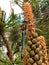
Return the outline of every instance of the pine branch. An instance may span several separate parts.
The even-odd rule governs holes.
[[[0,62],[5,63],[7,62],[5,61],[0,59]]]
[[[6,37],[4,33],[4,31],[1,35],[4,42],[6,46],[8,52],[8,56],[11,62],[13,63],[14,62],[12,50],[8,39]]]

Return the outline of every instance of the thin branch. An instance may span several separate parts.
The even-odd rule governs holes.
[[[15,3],[23,10],[23,7],[18,4],[18,2]]]
[[[8,52],[8,56],[11,62],[13,63],[14,61],[13,54],[9,41],[5,35],[4,33],[5,32],[1,33],[2,38],[6,46]]]

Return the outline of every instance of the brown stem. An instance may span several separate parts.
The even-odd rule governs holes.
[[[8,52],[8,56],[11,62],[13,63],[14,62],[12,50],[8,39],[6,37],[4,33],[1,34],[1,35],[4,42],[6,46]]]

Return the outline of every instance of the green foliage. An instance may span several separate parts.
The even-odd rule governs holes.
[[[40,33],[37,31],[39,34],[39,36],[42,35],[46,38],[47,46],[49,46],[49,21],[44,22],[44,20],[40,21],[42,22],[38,22],[36,23],[37,27],[38,28],[42,31]]]
[[[19,52],[16,54],[16,58],[15,63],[17,65],[23,65],[23,60],[21,58],[21,52]]]
[[[6,54],[5,55],[1,49],[0,50],[0,65],[13,65],[10,61]]]
[[[22,38],[21,38],[22,36],[21,36],[21,30],[20,30],[20,21],[19,20],[20,20],[19,17],[16,14],[13,13],[13,14],[11,13],[11,14],[7,20],[5,20],[6,19],[6,13],[3,11],[3,21],[5,22],[3,24],[2,26],[0,25],[0,32],[1,30],[4,30],[5,32],[10,32],[10,34],[8,34],[9,35],[9,38],[11,40],[12,44],[11,44],[11,48],[12,48],[13,52],[14,53],[16,59],[15,60],[14,64],[16,64],[16,65],[23,65],[23,62],[21,58],[21,52],[18,50],[19,45],[21,45],[21,40]],[[49,1],[48,0],[43,0],[42,2],[41,0],[26,0],[29,1],[31,4],[32,5],[32,8],[35,15],[35,19],[39,22],[36,22],[36,25],[37,25],[37,31],[39,33],[39,36],[42,35],[46,38],[47,46],[49,46],[49,16],[46,15],[46,16],[43,14],[42,13],[45,13],[45,10],[46,10],[46,12],[48,12],[48,8],[49,8]],[[0,50],[0,65],[14,65],[10,62],[9,58],[7,57],[7,54],[6,55],[2,52],[2,50]],[[38,17],[37,16],[39,14],[39,10],[41,11],[42,16],[37,20]],[[18,2],[19,4],[20,0],[15,0],[15,2]],[[25,43],[27,43],[27,37],[26,37]],[[39,4],[41,5],[39,6]],[[49,15],[49,14],[48,14]],[[49,47],[48,47],[49,48]],[[2,57],[2,58],[1,58]]]
[[[13,14],[11,13],[11,14],[7,20],[5,20],[6,18],[5,15],[3,16],[4,19],[3,19],[4,22],[3,23],[2,25],[0,25],[0,27],[1,28],[0,31],[2,31],[3,34],[3,31],[2,30],[4,30],[6,34],[6,32],[9,32],[10,34],[7,34],[9,37],[8,37],[12,42],[11,46],[14,54],[17,54],[18,51],[19,51],[18,48],[20,43],[22,43],[20,42],[21,41],[21,31],[20,31],[20,23],[19,23],[19,19],[18,16],[16,14]],[[0,53],[2,54],[0,56],[3,56],[3,58],[0,58],[0,65],[14,65],[10,62],[9,58],[7,57],[7,52],[6,55],[4,53],[1,53],[1,52]],[[19,64],[19,65],[21,64],[22,65],[22,63]],[[18,57],[19,57],[19,54]],[[19,60],[16,60],[19,61]],[[17,57],[17,55],[16,56]],[[20,41],[19,41],[20,40]],[[3,41],[4,42],[4,41]],[[4,55],[5,55],[5,56]],[[20,56],[21,57],[21,56]],[[17,65],[18,65],[18,64]]]
[[[10,28],[10,37],[13,42],[14,42],[18,41],[16,40],[20,38],[20,29],[19,24],[18,26],[15,22],[16,26],[14,24],[14,28],[13,26],[11,30]]]
[[[42,2],[41,0],[41,5],[40,6],[42,11],[43,11],[48,8],[49,8],[49,4],[48,0],[43,0]],[[43,5],[43,6],[42,7],[42,5]]]

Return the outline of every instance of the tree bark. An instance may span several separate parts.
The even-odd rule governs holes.
[[[4,42],[6,46],[8,52],[8,56],[11,62],[13,63],[14,61],[12,50],[8,39],[6,37],[4,33],[4,31],[1,35]]]

